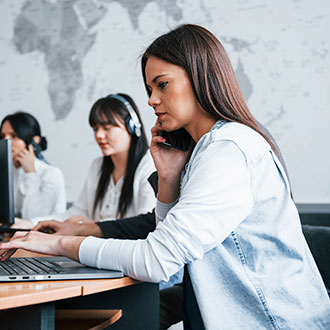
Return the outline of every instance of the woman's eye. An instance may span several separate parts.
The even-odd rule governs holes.
[[[164,89],[168,83],[169,82],[159,82],[158,86],[160,89]]]

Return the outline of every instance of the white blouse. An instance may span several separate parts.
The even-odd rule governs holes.
[[[64,221],[72,216],[79,215],[98,221],[103,220],[115,220],[117,217],[117,211],[124,178],[120,178],[115,185],[111,176],[108,188],[103,199],[102,207],[98,206],[94,216],[93,210],[95,195],[97,189],[103,157],[99,157],[94,160],[91,165],[83,187],[78,198],[71,207],[66,212],[50,216],[39,217],[31,220],[36,224],[38,221],[45,220],[55,219],[60,221]],[[126,212],[123,217],[130,217],[151,211],[156,206],[156,199],[152,188],[147,179],[155,171],[155,167],[149,151],[148,151],[141,160],[135,172],[133,187],[133,199]]]
[[[58,168],[45,163],[35,158],[35,172],[24,172],[23,168],[14,168],[14,188],[15,210],[15,215],[24,219],[30,219],[45,214],[52,214],[62,212],[66,209],[66,198],[64,177],[62,171]]]

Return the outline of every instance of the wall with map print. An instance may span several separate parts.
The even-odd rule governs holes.
[[[152,109],[148,107],[140,70],[139,56],[155,37],[182,23],[195,23],[205,26],[218,36],[227,50],[250,108],[255,117],[269,129],[279,144],[288,168],[295,201],[302,203],[330,203],[330,108],[330,37],[330,3],[326,0],[281,0],[277,1],[255,0],[35,0],[0,0],[0,118],[17,110],[25,110],[36,116],[42,125],[43,134],[48,138],[49,148],[44,154],[51,163],[62,168],[65,175],[68,200],[72,201],[77,197],[91,161],[101,154],[93,139],[93,133],[88,124],[88,116],[91,106],[97,99],[110,93],[123,92],[132,96],[139,106],[150,138],[150,130],[155,120]]]

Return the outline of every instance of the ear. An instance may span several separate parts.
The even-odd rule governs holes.
[[[37,136],[37,135],[33,137],[33,140],[38,144],[39,144],[41,140],[40,136]]]

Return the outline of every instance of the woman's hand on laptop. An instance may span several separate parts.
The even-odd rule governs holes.
[[[70,218],[64,222],[54,220],[46,221],[40,221],[33,229],[34,231],[38,231],[60,235],[73,236],[90,236],[103,237],[102,232],[99,226],[92,220],[85,218],[90,221],[81,223],[81,224],[76,221],[67,221],[73,218]]]
[[[27,232],[16,232],[10,241],[6,243],[0,243],[0,261],[4,261],[6,260],[15,253],[17,249],[22,249],[33,252],[38,253],[58,256],[66,256],[72,259],[79,261],[78,253],[80,245],[85,238],[85,237],[74,236],[70,236],[50,235],[34,231]]]

